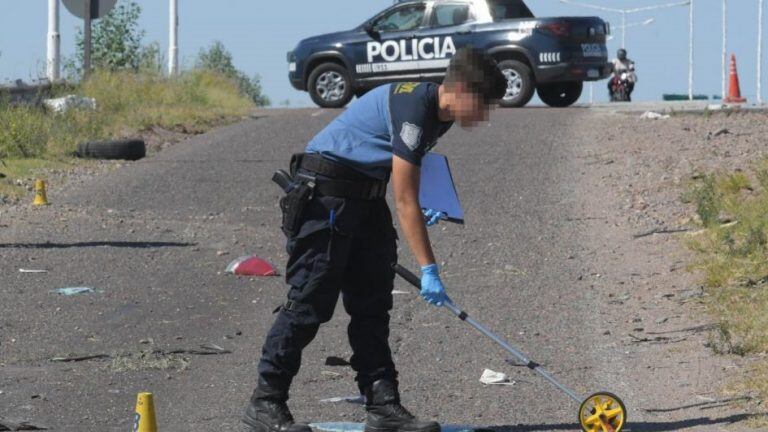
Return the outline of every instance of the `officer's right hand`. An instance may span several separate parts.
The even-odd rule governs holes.
[[[438,266],[435,264],[430,264],[421,267],[421,296],[429,303],[437,306],[441,306],[447,302],[451,302],[450,298],[446,295],[445,289],[439,276]]]

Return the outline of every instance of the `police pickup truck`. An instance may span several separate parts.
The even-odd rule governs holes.
[[[486,50],[498,63],[508,82],[506,95],[499,103],[505,107],[520,107],[526,105],[536,91],[543,102],[553,107],[567,107],[580,98],[584,82],[604,79],[612,72],[607,57],[606,36],[609,32],[609,25],[598,17],[570,17],[536,18],[522,0],[402,0],[352,30],[313,37],[301,41],[288,55],[290,81],[296,89],[309,92],[313,101],[321,107],[336,108],[345,106],[350,100],[381,84],[398,81],[430,81],[441,82],[450,59],[457,49],[467,45]]]

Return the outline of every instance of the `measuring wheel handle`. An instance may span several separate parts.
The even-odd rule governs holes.
[[[584,400],[581,405],[579,411],[579,422],[584,432],[620,432],[626,423],[627,417],[626,409],[624,404],[620,398],[614,394],[607,392],[599,392],[591,395]]]

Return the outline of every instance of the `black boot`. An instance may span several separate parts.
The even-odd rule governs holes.
[[[365,432],[440,432],[440,425],[436,422],[419,421],[400,404],[399,395],[395,382],[387,380],[378,380],[365,389],[366,405],[367,416],[365,426]]]
[[[250,426],[252,432],[312,432],[312,430],[307,424],[295,423],[292,415],[286,403],[288,397],[288,393],[266,383],[267,382],[259,378],[259,384],[252,397],[243,417],[243,422]]]

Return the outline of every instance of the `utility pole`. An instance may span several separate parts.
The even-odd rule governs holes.
[[[727,65],[727,0],[722,0],[722,54],[721,73],[722,77],[721,84],[721,94],[722,99],[726,99],[726,87]]]
[[[47,52],[46,73],[48,80],[52,83],[60,80],[60,55],[59,10],[59,0],[48,0],[48,23],[47,46]]]
[[[622,11],[622,39],[621,48],[626,48],[626,34],[627,24],[626,20],[627,16],[627,12],[626,11]]]
[[[168,66],[168,72],[171,77],[178,74],[178,0],[169,0],[169,9],[170,14],[169,23],[169,48],[168,57],[169,61]]]
[[[762,95],[762,67],[763,57],[762,53],[763,33],[763,24],[764,4],[764,0],[759,0],[758,15],[758,33],[757,56],[757,104],[763,104]]]
[[[91,25],[92,17],[91,13],[92,11],[91,7],[94,0],[85,0],[84,19],[84,41],[83,64],[83,78],[87,78],[90,73],[91,65]]]
[[[691,0],[689,7],[689,70],[688,79],[689,83],[688,88],[689,100],[693,100],[694,96],[693,92],[694,72],[694,67],[693,69],[694,61],[694,1],[696,0]]]

